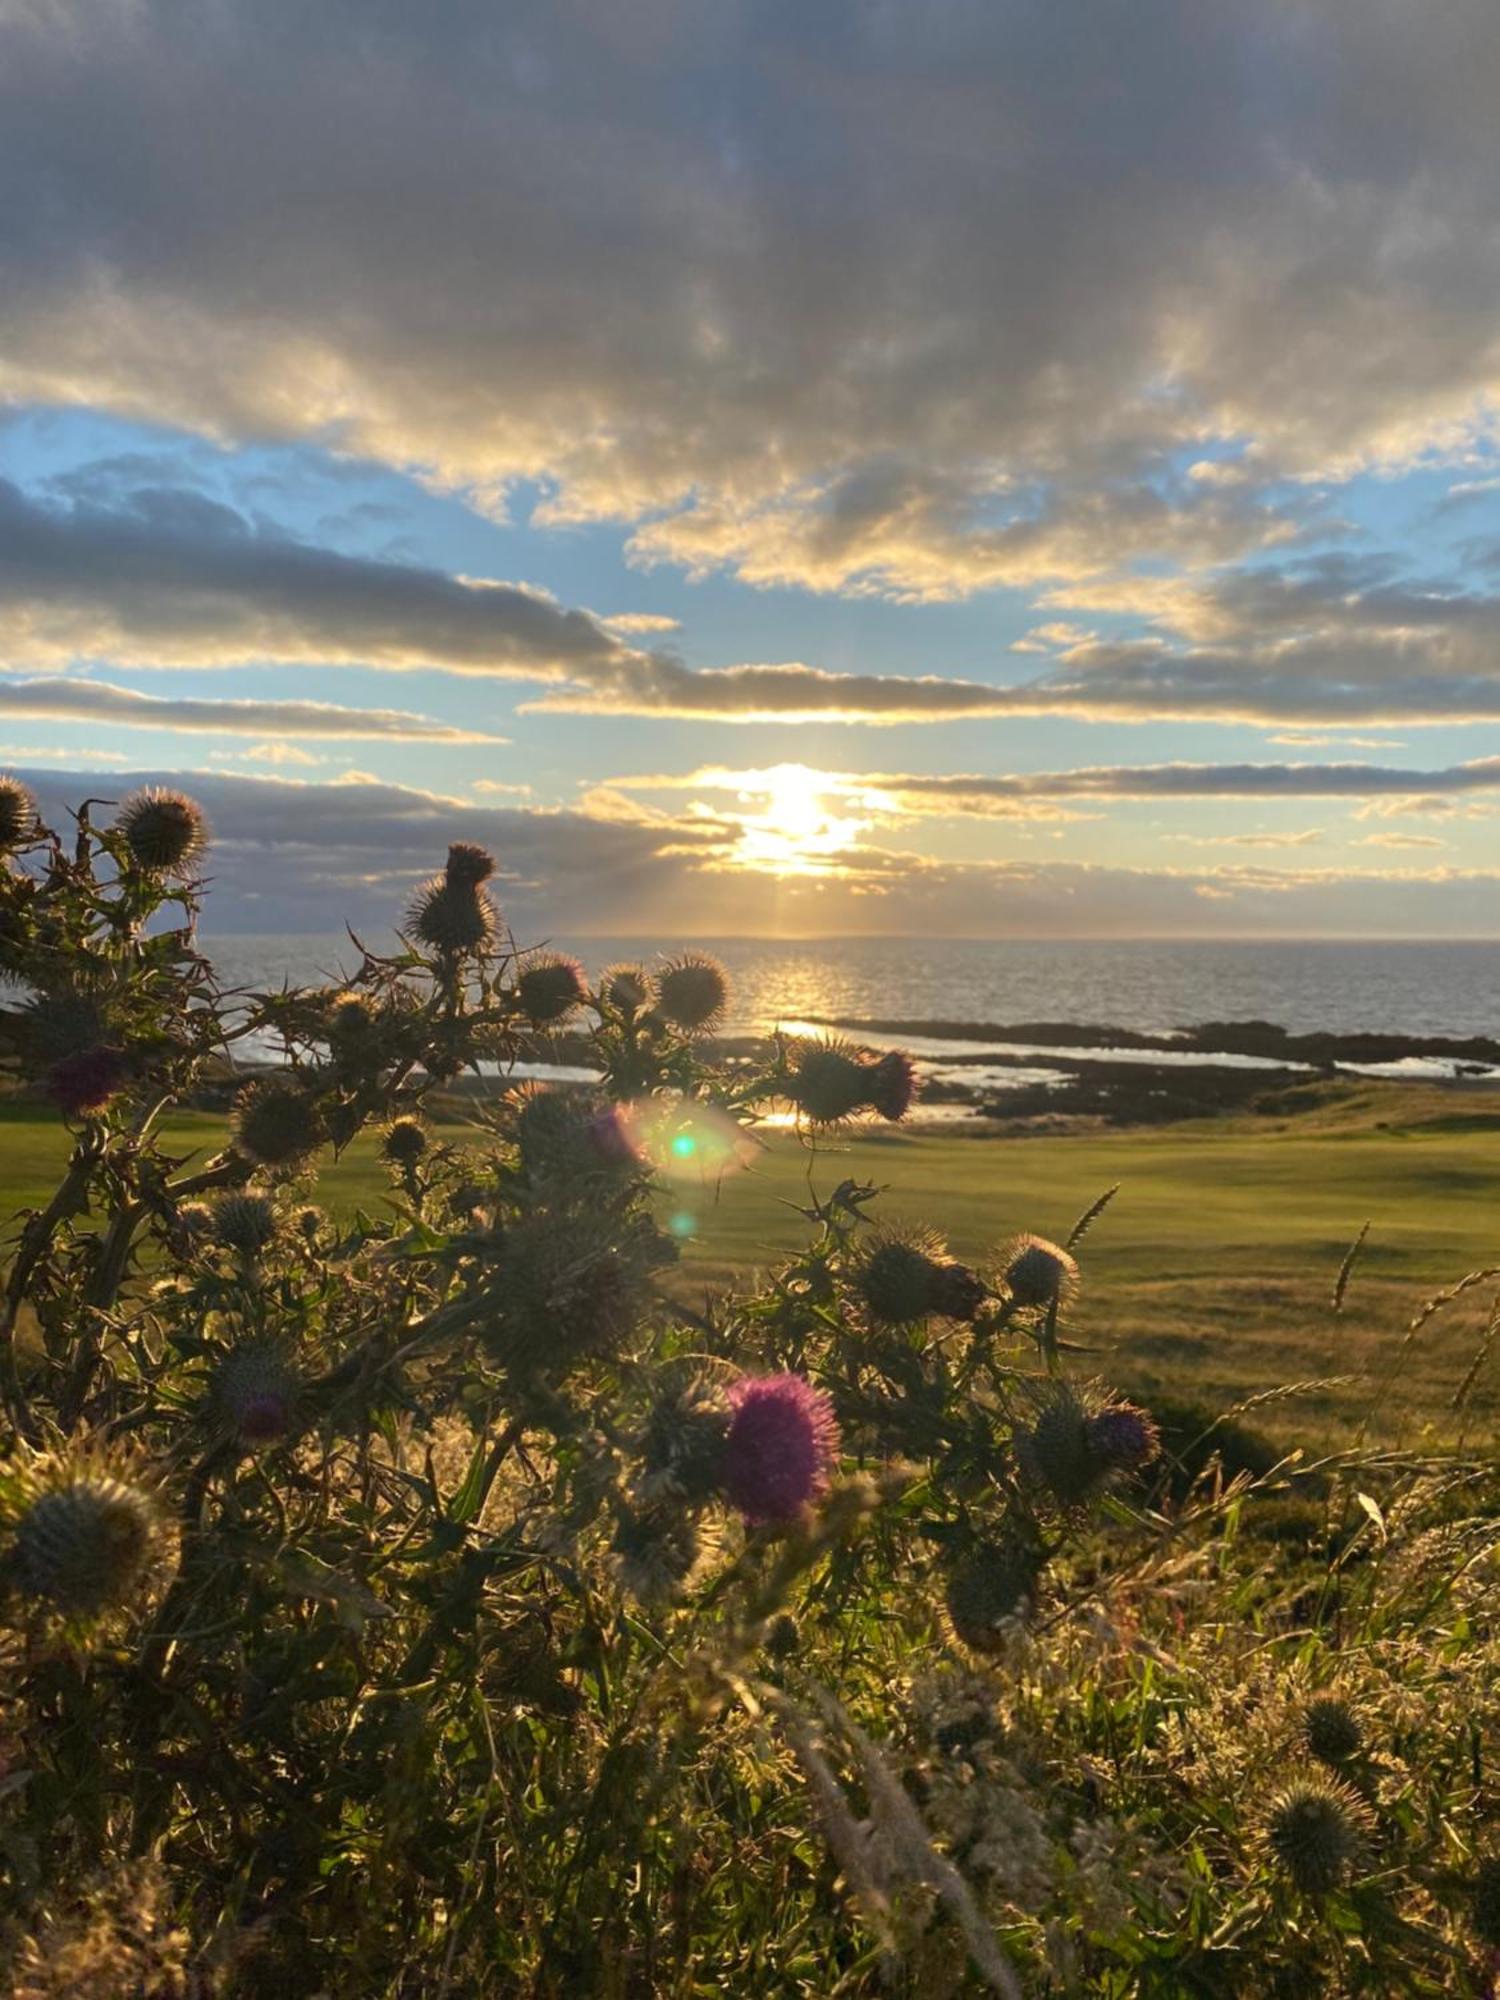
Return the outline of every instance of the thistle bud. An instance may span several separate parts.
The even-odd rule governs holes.
[[[310,1093],[297,1083],[275,1077],[255,1080],[245,1086],[236,1100],[231,1123],[234,1149],[255,1165],[270,1168],[291,1168],[311,1156],[326,1140],[326,1128]]]
[[[1264,1838],[1274,1858],[1301,1893],[1312,1898],[1323,1896],[1343,1883],[1363,1860],[1371,1824],[1369,1812],[1360,1796],[1344,1783],[1309,1778],[1291,1784],[1273,1798],[1264,1821]]]
[[[115,1047],[99,1046],[81,1050],[56,1062],[48,1073],[45,1086],[47,1093],[66,1117],[73,1118],[93,1115],[103,1111],[124,1087],[128,1077],[128,1064],[122,1051]]]
[[[1338,1697],[1318,1697],[1309,1703],[1303,1716],[1302,1735],[1308,1751],[1322,1763],[1337,1767],[1355,1757],[1363,1746],[1363,1734],[1358,1721],[1347,1703]]]
[[[314,1205],[307,1205],[298,1210],[294,1218],[295,1230],[309,1245],[315,1241],[324,1225],[326,1218],[322,1210]]]
[[[876,1243],[861,1261],[855,1273],[855,1289],[871,1319],[881,1325],[902,1326],[922,1320],[934,1310],[934,1296],[942,1267],[921,1243],[892,1237]]]
[[[533,959],[518,975],[516,987],[517,997],[524,1013],[533,1024],[543,1026],[558,1022],[576,1010],[588,998],[588,989],[582,968],[576,959],[557,954],[547,954]]]
[[[144,873],[180,880],[191,874],[207,843],[207,826],[201,808],[185,794],[154,786],[135,793],[122,804],[114,829],[122,836],[132,860]]]
[[[298,1375],[282,1343],[269,1339],[253,1338],[229,1350],[220,1363],[213,1380],[212,1403],[217,1414],[247,1445],[271,1442],[285,1434],[290,1425],[299,1386]]]
[[[727,1399],[709,1379],[694,1375],[659,1394],[649,1413],[641,1441],[641,1475],[637,1489],[650,1500],[671,1496],[693,1504],[707,1499],[718,1486],[730,1418]]]
[[[347,1046],[356,1045],[368,1037],[376,1024],[376,1013],[367,997],[359,992],[350,990],[336,994],[328,1006],[328,1033],[334,1042]]]
[[[494,874],[496,865],[494,859],[485,849],[474,843],[461,842],[450,845],[445,868],[445,880],[450,887],[476,889]]]
[[[935,1272],[932,1285],[933,1311],[939,1315],[956,1321],[973,1322],[990,1296],[989,1288],[974,1270],[958,1262],[949,1260],[940,1263]]]
[[[1075,1393],[1064,1383],[1049,1385],[1032,1424],[1019,1428],[1014,1439],[1017,1456],[1028,1477],[1064,1509],[1075,1508],[1091,1498],[1103,1484],[1110,1469],[1093,1448],[1088,1415]]]
[[[15,1519],[11,1561],[13,1579],[21,1591],[65,1619],[90,1621],[135,1608],[144,1598],[153,1573],[164,1565],[172,1546],[170,1529],[155,1495],[141,1482],[115,1474],[101,1461],[54,1461],[29,1469],[23,1478],[25,1498]]]
[[[777,1662],[783,1662],[796,1656],[801,1646],[801,1635],[797,1620],[791,1614],[783,1612],[775,1616],[767,1628],[763,1644],[768,1657]]]
[[[649,1608],[676,1602],[704,1554],[702,1532],[695,1518],[671,1506],[653,1506],[637,1509],[622,1508],[611,1546],[621,1583],[628,1593]]]
[[[1004,1282],[1012,1300],[1018,1306],[1028,1308],[1050,1308],[1071,1296],[1078,1283],[1078,1265],[1067,1250],[1037,1235],[1023,1234],[1015,1239],[1005,1254]]]
[[[270,1246],[278,1234],[281,1221],[272,1202],[263,1195],[250,1192],[237,1192],[224,1195],[213,1205],[212,1226],[215,1242],[245,1259],[254,1260]]]
[[[443,956],[456,956],[480,950],[493,938],[496,920],[493,906],[484,888],[438,875],[418,890],[408,910],[407,927],[419,942]]]
[[[886,1054],[869,1070],[867,1080],[867,1104],[889,1122],[899,1122],[908,1114],[916,1095],[916,1071],[911,1058],[903,1051],[896,1050]]]
[[[847,1044],[830,1040],[804,1042],[796,1052],[787,1094],[812,1124],[834,1125],[853,1115],[866,1104],[867,1071]]]
[[[723,966],[706,954],[688,953],[665,966],[657,978],[657,1004],[661,1014],[671,1025],[688,1034],[708,1033],[720,1024],[730,997],[728,979]]]
[[[26,843],[34,834],[39,819],[35,799],[27,787],[12,776],[0,776],[0,854],[8,854]]]
[[[1090,1447],[1101,1462],[1112,1470],[1131,1473],[1150,1463],[1157,1457],[1160,1447],[1160,1435],[1157,1425],[1145,1411],[1128,1402],[1111,1402],[1088,1419],[1088,1436]]]
[[[632,1016],[651,1004],[653,992],[650,976],[642,966],[625,964],[608,968],[601,980],[601,998],[606,1006],[625,1016]]]
[[[426,1127],[419,1118],[407,1114],[394,1119],[386,1129],[380,1141],[381,1157],[392,1165],[404,1168],[414,1166],[428,1150],[429,1139]]]
[[[1007,1628],[1024,1619],[1034,1602],[1045,1559],[1033,1536],[1010,1530],[966,1553],[951,1571],[945,1588],[945,1611],[953,1634],[964,1646],[981,1655],[996,1655],[1005,1649]]]

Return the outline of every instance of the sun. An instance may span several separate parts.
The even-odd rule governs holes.
[[[833,783],[823,774],[799,764],[787,763],[756,773],[754,786],[747,785],[741,796],[745,803],[758,808],[742,817],[737,863],[783,875],[815,875],[837,873],[837,857],[863,829],[866,822],[833,812],[828,801]]]

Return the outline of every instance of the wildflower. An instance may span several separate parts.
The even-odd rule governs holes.
[[[0,854],[9,853],[24,844],[35,832],[38,816],[36,802],[27,787],[12,776],[0,776]]]
[[[600,988],[601,998],[606,1006],[625,1016],[632,1016],[651,1004],[653,992],[650,976],[642,966],[630,964],[623,964],[609,968],[603,975]]]
[[[1067,1250],[1037,1235],[1023,1234],[1015,1239],[1005,1253],[1004,1281],[1013,1302],[1018,1306],[1030,1308],[1051,1308],[1071,1296],[1078,1283],[1078,1265]]]
[[[634,1330],[646,1303],[645,1278],[652,1264],[661,1261],[658,1237],[649,1222],[625,1229],[613,1217],[591,1211],[554,1212],[540,1209],[506,1230],[500,1246],[504,1281],[494,1296],[495,1316],[487,1335],[499,1362],[518,1375],[558,1374],[588,1355],[616,1351]]]
[[[419,942],[444,956],[454,957],[481,949],[491,941],[496,923],[495,910],[484,887],[460,879],[455,881],[444,875],[432,878],[417,891],[408,909],[407,926]]]
[[[1365,1802],[1347,1784],[1316,1778],[1295,1781],[1273,1797],[1264,1820],[1264,1837],[1272,1855],[1300,1892],[1313,1898],[1327,1893],[1349,1877],[1363,1857],[1371,1822]]]
[[[412,1167],[423,1157],[429,1146],[428,1133],[422,1120],[412,1115],[403,1115],[396,1118],[388,1125],[380,1141],[381,1156],[389,1163],[402,1167]]]
[[[175,1540],[169,1519],[154,1489],[128,1461],[77,1447],[64,1454],[36,1458],[5,1478],[5,1511],[12,1531],[8,1565],[15,1586],[24,1597],[75,1626],[90,1625],[141,1606],[156,1581],[175,1566]]]
[[[869,1072],[867,1083],[867,1103],[882,1117],[891,1122],[899,1122],[908,1114],[916,1094],[916,1072],[911,1057],[903,1051],[893,1050],[879,1059]]]
[[[172,1220],[175,1228],[187,1242],[194,1242],[207,1237],[212,1231],[214,1218],[213,1212],[206,1203],[199,1201],[187,1201],[178,1207]]]
[[[1472,1920],[1475,1931],[1482,1941],[1500,1951],[1500,1852],[1481,1857],[1472,1884]]]
[[[444,871],[446,883],[455,888],[477,889],[494,874],[496,865],[493,857],[482,847],[474,843],[458,842],[450,845]]]
[[[907,1325],[923,1319],[933,1310],[941,1266],[934,1254],[937,1239],[925,1234],[914,1238],[891,1236],[877,1242],[866,1254],[856,1269],[855,1288],[871,1319],[882,1325]]]
[[[976,1318],[990,1294],[989,1288],[977,1272],[957,1261],[946,1260],[939,1263],[933,1277],[932,1310],[940,1316],[969,1323]]]
[[[729,993],[727,974],[717,961],[704,954],[688,953],[666,966],[657,977],[658,1007],[664,1018],[683,1032],[694,1034],[709,1032],[721,1022],[728,1003]]]
[[[326,1140],[326,1129],[310,1093],[299,1084],[277,1077],[254,1080],[245,1086],[236,1100],[232,1121],[233,1144],[239,1153],[254,1164],[269,1168],[292,1167],[309,1157]]]
[[[1111,1469],[1095,1449],[1090,1430],[1091,1419],[1077,1393],[1066,1383],[1051,1383],[1040,1393],[1037,1412],[1031,1425],[1018,1428],[1015,1437],[1016,1454],[1026,1474],[1063,1508],[1074,1508],[1093,1496]]]
[[[650,1409],[642,1438],[640,1492],[653,1499],[669,1494],[693,1503],[707,1499],[718,1485],[730,1416],[725,1398],[709,1379],[694,1374],[662,1391]]]
[[[853,1115],[866,1104],[867,1072],[850,1045],[832,1039],[807,1041],[797,1049],[788,1094],[805,1117],[814,1124],[836,1124]]]
[[[825,1492],[841,1443],[830,1399],[797,1374],[785,1373],[777,1376],[741,1379],[728,1393],[732,1412],[725,1440],[722,1481],[729,1500],[752,1524],[788,1520]]]
[[[281,1437],[289,1429],[300,1379],[282,1342],[266,1338],[252,1338],[228,1350],[219,1365],[213,1381],[212,1401],[216,1411],[246,1443],[265,1443]]]
[[[1321,1762],[1333,1766],[1341,1765],[1357,1755],[1363,1746],[1363,1734],[1358,1721],[1347,1703],[1337,1697],[1323,1696],[1309,1703],[1303,1716],[1302,1735],[1308,1751]]]
[[[674,1603],[705,1554],[702,1530],[695,1517],[671,1506],[657,1505],[638,1509],[621,1507],[611,1549],[623,1588],[647,1607]]]
[[[548,1025],[564,1019],[588,998],[588,989],[581,965],[574,959],[557,953],[535,957],[518,975],[516,991],[522,1009],[534,1025]]]
[[[1023,1618],[1034,1600],[1045,1558],[1033,1535],[1019,1530],[1008,1530],[965,1554],[948,1576],[944,1601],[947,1618],[955,1637],[970,1650],[987,1656],[1004,1651],[1007,1627]]]
[[[131,795],[122,805],[115,826],[135,864],[146,873],[179,880],[191,874],[207,843],[207,826],[201,808],[185,794],[154,786]]]
[[[128,1078],[128,1065],[122,1050],[106,1045],[84,1048],[56,1062],[48,1073],[45,1086],[48,1094],[67,1118],[98,1114],[122,1091]]]
[[[1152,1462],[1160,1450],[1160,1432],[1149,1414],[1129,1402],[1109,1402],[1087,1420],[1089,1447],[1105,1466],[1120,1471],[1134,1471]]]
[[[212,1227],[215,1240],[222,1247],[233,1251],[247,1260],[256,1259],[274,1240],[280,1227],[280,1219],[272,1202],[263,1195],[251,1192],[239,1192],[223,1195],[212,1207]]]

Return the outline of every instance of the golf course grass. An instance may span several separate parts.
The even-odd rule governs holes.
[[[675,1286],[697,1301],[774,1264],[806,1234],[797,1206],[849,1178],[888,1189],[872,1213],[940,1228],[957,1255],[983,1261],[1021,1229],[1061,1237],[1095,1197],[1118,1182],[1121,1191],[1081,1245],[1085,1285],[1073,1312],[1073,1336],[1096,1351],[1099,1373],[1141,1394],[1184,1393],[1221,1407],[1261,1398],[1290,1384],[1323,1384],[1266,1404],[1257,1420],[1327,1442],[1373,1406],[1376,1433],[1405,1440],[1492,1425],[1500,1408],[1500,1345],[1457,1418],[1450,1406],[1483,1337],[1499,1282],[1474,1288],[1406,1342],[1403,1333],[1426,1297],[1500,1258],[1500,1097],[1486,1091],[1372,1084],[1333,1095],[1325,1107],[1282,1121],[1251,1117],[1181,1123],[1159,1128],[1004,1137],[878,1131],[827,1140],[813,1152],[784,1131],[770,1136],[751,1168],[716,1185],[684,1178],[663,1189],[662,1212],[683,1245]],[[9,1235],[16,1211],[47,1200],[65,1158],[69,1138],[58,1120],[35,1106],[0,1106],[0,1214]],[[380,1209],[389,1187],[368,1135],[320,1173],[315,1195],[333,1210]],[[179,1154],[205,1156],[222,1140],[223,1120],[189,1112],[168,1123],[165,1141]],[[1339,1314],[1330,1299],[1343,1255],[1365,1221],[1371,1229]],[[474,1136],[457,1123],[439,1131],[459,1144]]]

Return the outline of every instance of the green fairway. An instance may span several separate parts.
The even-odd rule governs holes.
[[[684,1251],[677,1283],[696,1296],[775,1263],[806,1231],[793,1206],[849,1177],[889,1188],[874,1213],[939,1227],[959,1255],[982,1260],[1020,1229],[1061,1236],[1095,1196],[1118,1181],[1122,1191],[1082,1246],[1086,1288],[1076,1310],[1079,1336],[1099,1349],[1099,1369],[1144,1392],[1172,1387],[1227,1404],[1308,1378],[1355,1374],[1378,1382],[1399,1359],[1378,1424],[1386,1434],[1424,1418],[1440,1421],[1481,1337],[1490,1292],[1482,1286],[1400,1353],[1401,1331],[1425,1296],[1476,1268],[1500,1262],[1500,1121],[1492,1094],[1373,1086],[1318,1113],[1291,1121],[1222,1120],[1146,1130],[1000,1138],[884,1133],[828,1142],[813,1153],[778,1133],[750,1169],[716,1187],[681,1181],[663,1191],[662,1214],[676,1225]],[[48,1197],[67,1150],[62,1125],[33,1107],[0,1111],[0,1206],[6,1216]],[[317,1197],[335,1209],[380,1208],[388,1183],[367,1137],[321,1175]],[[1282,1418],[1324,1435],[1369,1399],[1368,1383],[1307,1393]],[[189,1113],[168,1125],[168,1141],[179,1153],[205,1155],[222,1137],[221,1120]],[[1366,1219],[1372,1227],[1341,1318],[1328,1305],[1341,1257]],[[1482,1384],[1476,1406],[1490,1423],[1500,1403],[1492,1384]]]

